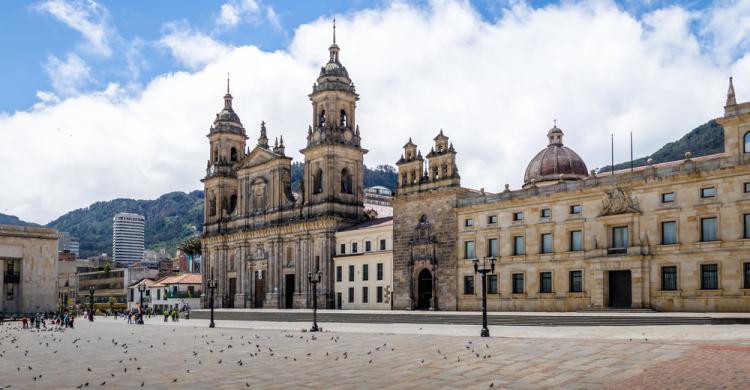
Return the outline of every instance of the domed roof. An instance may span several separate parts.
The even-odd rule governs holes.
[[[229,92],[229,87],[227,87],[227,94],[225,94],[224,99],[225,104],[222,110],[216,114],[216,117],[213,124],[210,129],[210,134],[221,132],[229,132],[239,134],[245,136],[245,131],[239,117],[233,109],[232,106],[232,96]]]
[[[524,187],[530,185],[533,179],[535,184],[552,181],[556,182],[560,180],[579,180],[588,176],[587,166],[579,155],[569,148],[564,146],[562,140],[564,132],[555,125],[548,133],[549,145],[535,156],[528,165],[524,177]]]

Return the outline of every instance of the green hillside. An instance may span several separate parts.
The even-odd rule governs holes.
[[[667,144],[651,155],[639,158],[634,160],[634,166],[637,167],[646,165],[648,159],[653,159],[654,163],[683,160],[685,152],[690,152],[695,157],[719,153],[723,152],[723,144],[724,140],[723,129],[715,120],[712,120],[694,129],[678,140]],[[630,168],[630,161],[615,164],[615,170]],[[599,170],[600,173],[609,172],[611,168],[609,165]]]

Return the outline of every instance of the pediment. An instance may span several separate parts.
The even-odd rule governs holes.
[[[262,165],[268,162],[276,160],[286,158],[283,156],[275,153],[265,148],[258,146],[256,146],[249,154],[244,157],[241,163],[241,167],[250,167]]]

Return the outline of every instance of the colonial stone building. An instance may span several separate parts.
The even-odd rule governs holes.
[[[427,156],[428,167],[410,139],[398,164],[400,177],[394,207],[394,309],[436,308],[443,310],[477,310],[481,308],[481,283],[474,271],[474,261],[495,263],[495,273],[488,276],[488,309],[558,311],[615,308],[649,308],[666,311],[750,311],[750,102],[737,105],[731,80],[724,116],[717,119],[724,129],[724,153],[693,158],[688,152],[682,160],[602,174],[587,171],[584,161],[563,143],[563,131],[556,126],[547,133],[548,145],[529,162],[522,189],[493,194],[462,189],[455,164],[455,152],[442,133],[435,138],[435,146]]]
[[[283,137],[279,135],[270,145],[265,123],[261,123],[259,136],[253,148],[248,148],[246,131],[232,106],[232,97],[227,86],[223,110],[217,114],[209,133],[210,156],[203,181],[205,189],[205,221],[203,239],[203,291],[209,292],[205,283],[214,278],[218,284],[215,300],[216,307],[247,307],[298,308],[311,306],[312,292],[306,275],[319,269],[323,275],[318,294],[320,307],[334,307],[334,272],[332,259],[335,243],[334,233],[339,229],[364,221],[363,202],[363,155],[368,152],[362,148],[356,113],[358,95],[345,67],[340,63],[334,28],[334,40],[329,49],[329,60],[322,68],[309,98],[312,104],[311,124],[307,130],[307,145],[302,151],[305,168],[300,193],[293,193],[291,186],[291,158],[286,155]],[[208,301],[208,294],[204,294],[204,307]]]

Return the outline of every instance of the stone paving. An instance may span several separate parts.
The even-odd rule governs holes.
[[[7,324],[0,326],[0,387],[11,385],[15,389],[131,388],[291,389],[302,388],[338,389],[484,389],[491,388],[524,389],[565,389],[750,388],[750,340],[729,341],[611,340],[584,339],[492,338],[414,334],[393,334],[326,332],[316,334],[286,330],[213,328],[191,326],[192,322],[127,325],[124,321],[100,320],[93,323],[78,321],[76,329],[63,332],[32,332]]]

